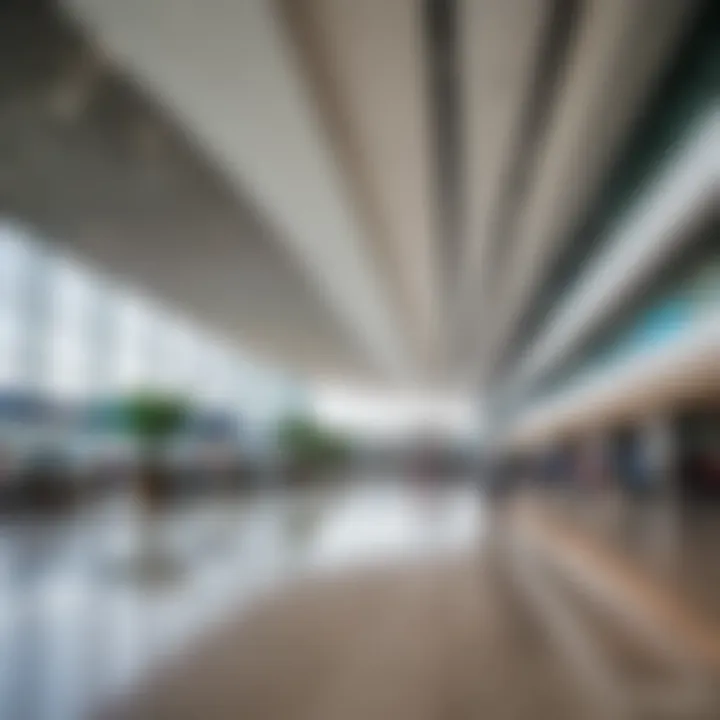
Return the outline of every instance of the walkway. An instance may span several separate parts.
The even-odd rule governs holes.
[[[160,538],[182,563],[180,580],[156,587],[124,573],[139,520],[130,505],[116,502],[55,526],[4,526],[0,558],[3,588],[0,623],[0,718],[10,720],[74,720],[91,716],[116,720],[225,720],[363,720],[460,720],[465,718],[577,720],[675,718],[716,718],[718,705],[692,667],[658,664],[654,649],[588,602],[547,557],[563,557],[564,532],[545,532],[543,542],[522,526],[503,523],[486,508],[473,486],[456,485],[434,490],[392,480],[351,481],[331,488],[293,493],[266,493],[238,503],[209,503],[172,511],[162,522]]]

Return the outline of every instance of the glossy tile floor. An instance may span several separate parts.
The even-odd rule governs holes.
[[[127,689],[144,673],[177,654],[199,634],[238,610],[258,593],[290,581],[299,574],[333,572],[342,567],[424,553],[469,543],[477,530],[477,500],[467,488],[457,488],[441,498],[440,506],[426,513],[426,499],[397,483],[359,481],[328,490],[315,490],[292,494],[275,491],[240,500],[194,504],[168,513],[153,532],[157,544],[181,566],[176,576],[165,582],[150,581],[136,571],[139,538],[146,531],[133,504],[119,499],[87,510],[75,517],[53,522],[5,522],[0,531],[0,718],[14,720],[35,718],[66,719],[83,717],[90,708]]]
[[[55,524],[4,524],[0,540],[2,591],[0,610],[0,716],[3,720],[74,719],[92,716],[130,718],[301,720],[513,718],[592,718],[717,717],[695,685],[638,709],[627,699],[625,667],[637,666],[627,638],[573,604],[520,543],[504,530],[470,483],[432,489],[394,479],[356,479],[329,487],[295,492],[270,491],[241,500],[195,504],[168,512],[149,535],[132,503],[112,501]],[[152,546],[178,566],[158,581],[139,571],[142,548]],[[606,673],[598,648],[582,627],[588,620],[620,662],[622,672]]]

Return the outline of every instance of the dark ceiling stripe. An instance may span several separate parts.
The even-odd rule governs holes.
[[[581,0],[549,0],[548,17],[545,34],[531,84],[527,103],[523,111],[519,141],[514,152],[508,184],[502,197],[497,232],[492,240],[489,263],[500,271],[491,273],[491,277],[506,277],[506,265],[515,236],[516,222],[525,201],[530,182],[534,179],[542,142],[545,138],[547,128],[569,58],[581,10]]]
[[[424,14],[428,61],[430,109],[434,141],[434,153],[436,166],[437,230],[440,241],[442,269],[445,282],[450,281],[457,262],[459,244],[460,188],[459,184],[461,153],[459,138],[460,122],[457,38],[457,0],[425,0]]]
[[[676,139],[679,130],[697,107],[717,96],[720,25],[720,6],[713,0],[704,0],[695,22],[676,51],[675,62],[671,62],[644,114],[637,123],[607,180],[595,205],[580,227],[570,234],[562,245],[564,252],[560,252],[549,269],[535,296],[528,305],[511,341],[507,346],[498,368],[504,368],[505,373],[539,333],[547,316],[587,260],[608,238],[608,224],[634,201],[636,191],[654,171]]]

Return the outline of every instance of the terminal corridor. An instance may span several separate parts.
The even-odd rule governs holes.
[[[720,5],[719,0],[0,0],[0,720],[719,720],[720,702]]]

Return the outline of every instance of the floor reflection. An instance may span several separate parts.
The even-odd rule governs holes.
[[[318,532],[312,547],[311,560],[316,566],[334,568],[350,565],[423,557],[429,554],[466,546],[472,543],[481,528],[480,503],[471,487],[455,486],[449,489],[419,488],[392,482],[380,485],[374,484],[352,488],[334,512],[326,517]]]
[[[17,720],[28,718],[68,719],[84,717],[93,706],[136,682],[148,669],[159,664],[259,592],[306,572],[337,571],[363,563],[422,556],[430,552],[450,551],[472,542],[481,524],[477,498],[471,487],[419,488],[402,483],[358,480],[323,490],[314,489],[295,493],[275,491],[238,501],[196,503],[165,514],[154,531],[165,548],[180,561],[181,571],[173,582],[154,584],[135,579],[125,571],[143,533],[141,516],[130,501],[116,500],[91,508],[76,517],[54,522],[6,524],[1,530],[0,559],[2,586],[0,601],[0,716]]]

